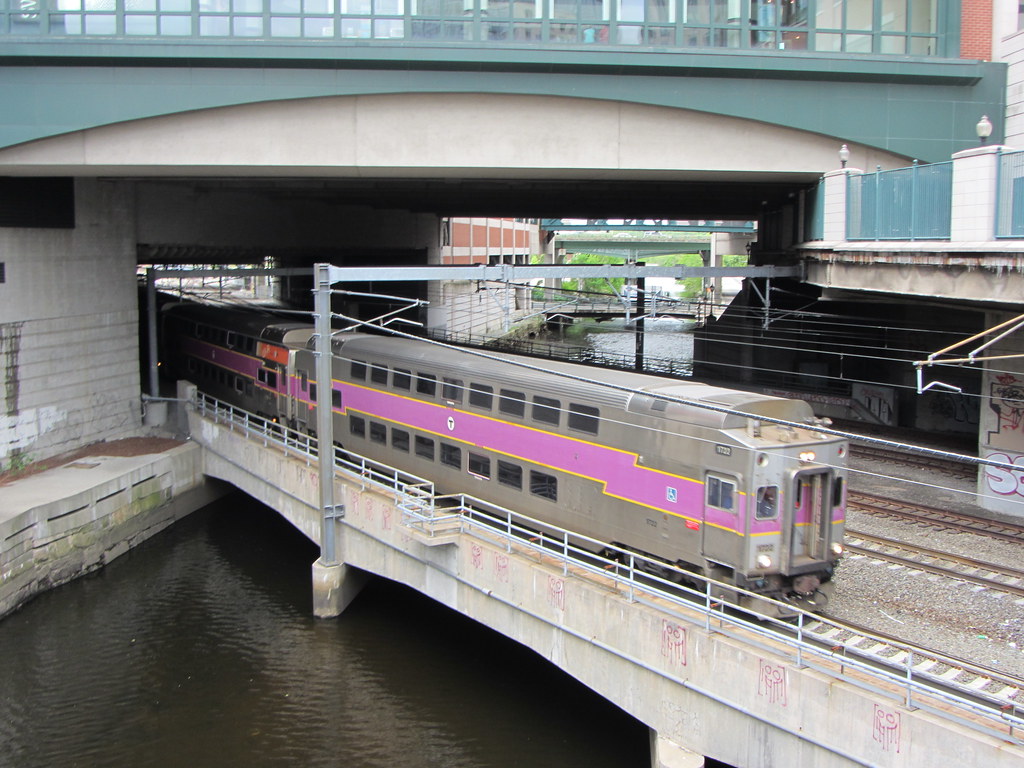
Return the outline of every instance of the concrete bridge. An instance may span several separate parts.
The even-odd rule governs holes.
[[[466,497],[435,499],[431,483],[351,455],[335,466],[333,523],[336,563],[318,561],[313,568],[314,607],[322,617],[341,613],[370,573],[401,582],[529,647],[650,727],[653,766],[702,766],[707,755],[737,766],[915,766],[954,765],[1017,766],[1024,759],[1023,720],[1013,704],[1001,703],[990,681],[942,684],[972,671],[958,665],[956,674],[928,677],[940,660],[903,647],[887,661],[834,639],[842,629],[809,615],[790,623],[759,619],[721,606],[709,586],[688,596],[662,591],[650,576],[638,577],[635,558],[620,564],[580,557],[564,532],[500,509],[492,519],[473,512]],[[279,512],[323,551],[318,463],[314,441],[197,394],[190,384],[180,386],[192,439],[202,447],[205,474],[229,482]]]

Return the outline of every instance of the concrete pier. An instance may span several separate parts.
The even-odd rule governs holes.
[[[319,559],[312,564],[313,606],[313,614],[319,618],[331,618],[339,616],[359,593],[369,579],[369,574],[341,563],[327,564]]]
[[[686,749],[663,737],[659,736],[656,731],[650,730],[651,756],[651,768],[704,768],[706,761],[704,756]]]

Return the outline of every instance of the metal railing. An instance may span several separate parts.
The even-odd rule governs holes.
[[[916,163],[911,167],[847,176],[847,240],[942,240],[950,238],[952,205],[952,161],[924,165]]]
[[[995,238],[1024,238],[1024,151],[1000,153],[997,163],[996,207]]]
[[[716,581],[463,494],[436,496],[431,481],[337,448],[336,469],[363,486],[370,485],[393,497],[406,526],[428,536],[463,534],[503,546],[507,551],[543,558],[561,569],[563,576],[614,582],[628,600],[665,612],[682,625],[699,625],[705,630],[749,642],[752,635],[791,662],[899,702],[905,707],[925,710],[941,718],[1019,744],[1024,744],[1024,681],[1002,675],[961,660],[879,636],[798,609],[735,586]],[[199,414],[310,464],[316,461],[316,439],[199,393],[194,404]],[[738,600],[748,601],[753,607],[740,607]],[[652,671],[668,676],[664,670],[651,667]],[[774,616],[782,610],[787,618]]]

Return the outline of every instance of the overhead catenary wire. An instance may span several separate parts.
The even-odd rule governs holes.
[[[1021,467],[1005,462],[938,449],[852,433],[842,430],[833,429],[822,424],[809,424],[744,412],[723,406],[673,396],[658,392],[641,390],[572,373],[550,369],[508,357],[501,357],[478,350],[460,347],[435,340],[406,333],[393,328],[383,328],[344,314],[331,313],[333,317],[357,326],[383,330],[389,334],[492,361],[510,364],[521,368],[578,382],[633,394],[638,394],[669,402],[737,416],[765,423],[772,423],[794,428],[810,429],[817,432],[877,446],[972,464],[990,466],[1020,472]]]

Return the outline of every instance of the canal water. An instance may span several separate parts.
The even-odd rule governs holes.
[[[0,760],[1,767],[101,766],[108,768],[238,766],[341,766],[347,768],[484,768],[527,767],[646,768],[649,764],[648,730],[531,652],[412,591],[380,580],[372,582],[339,620],[315,620],[311,614],[310,566],[318,551],[273,512],[238,493],[195,514],[94,574],[42,595],[0,622]]]
[[[588,347],[601,357],[621,357],[630,363],[635,360],[636,344],[635,326],[622,320],[612,320],[600,322],[582,319],[575,322],[570,328],[560,331],[543,331],[536,335],[535,342],[566,348]],[[693,331],[697,324],[692,321],[661,317],[644,321],[644,354],[650,360],[672,361],[672,370],[679,375],[692,375],[693,349]]]

